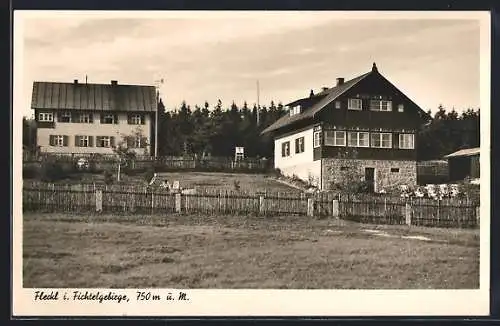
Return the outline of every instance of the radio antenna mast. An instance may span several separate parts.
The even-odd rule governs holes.
[[[259,80],[257,80],[257,103],[256,120],[257,126],[259,126],[260,120],[260,89]]]

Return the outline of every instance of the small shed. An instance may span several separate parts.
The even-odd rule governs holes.
[[[476,148],[472,148],[462,149],[453,153],[446,155],[444,158],[448,160],[448,164],[450,181],[457,181],[465,179],[467,177],[474,179],[479,178],[480,172],[480,162],[479,164],[480,148],[478,147]]]

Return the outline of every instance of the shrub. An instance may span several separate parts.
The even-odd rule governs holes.
[[[33,179],[39,176],[39,170],[36,166],[30,165],[26,165],[28,166],[23,166],[23,179]]]
[[[104,173],[104,183],[107,184],[112,184],[114,180],[113,177],[113,173],[109,170],[105,170]]]
[[[42,181],[51,182],[63,179],[67,176],[67,174],[64,168],[62,163],[56,161],[48,160],[43,162],[42,162],[40,174]]]
[[[240,181],[238,180],[234,180],[233,185],[233,187],[235,191],[239,191],[240,189]]]
[[[150,182],[153,177],[155,173],[155,171],[153,167],[148,167],[150,168],[147,168],[143,175],[146,182]]]

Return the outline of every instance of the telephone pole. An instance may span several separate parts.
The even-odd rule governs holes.
[[[257,105],[256,116],[256,120],[257,126],[259,126],[260,120],[260,89],[259,80],[257,80]]]

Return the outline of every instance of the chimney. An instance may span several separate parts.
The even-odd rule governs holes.
[[[78,83],[78,79],[74,79],[74,84],[77,85]]]
[[[336,78],[337,82],[336,86],[339,86],[343,84],[344,82],[344,78],[337,78],[337,80]]]
[[[311,89],[310,93],[310,97],[313,97],[314,95],[314,93],[312,89]]]
[[[117,85],[117,80],[111,80],[111,85]]]
[[[322,87],[322,91],[326,91],[330,88],[327,87]]]
[[[378,70],[375,62],[374,61],[372,68],[372,72],[377,72]]]

